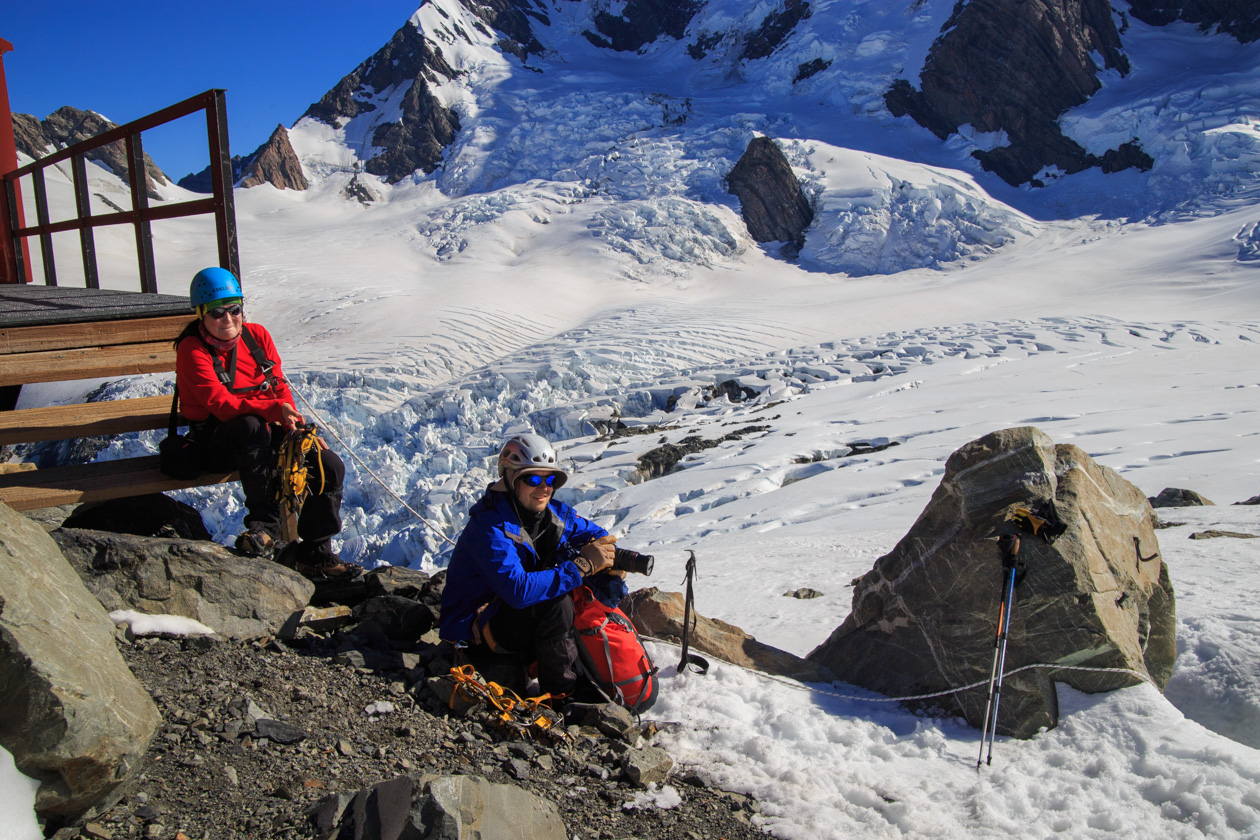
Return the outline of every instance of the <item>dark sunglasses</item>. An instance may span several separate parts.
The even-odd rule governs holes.
[[[544,484],[548,487],[554,487],[558,476],[555,473],[544,475],[537,473],[531,473],[520,477],[518,480],[531,487],[538,487]]]
[[[215,320],[220,320],[229,315],[233,317],[237,317],[241,315],[243,310],[241,305],[233,305],[226,307],[220,307],[209,310],[206,315]]]

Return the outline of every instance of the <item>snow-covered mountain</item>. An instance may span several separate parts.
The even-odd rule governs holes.
[[[1177,9],[1111,9],[1104,3],[967,3],[920,0],[905,6],[848,2],[743,3],[732,0],[680,3],[532,0],[480,3],[438,0],[424,3],[390,41],[314,104],[291,129],[291,144],[311,182],[340,188],[348,199],[389,202],[397,192],[432,194],[436,205],[416,226],[442,259],[469,247],[481,228],[510,213],[583,212],[591,237],[632,257],[644,273],[670,273],[696,258],[713,264],[734,260],[751,245],[724,180],[754,136],[770,136],[783,147],[817,212],[799,260],[810,269],[851,275],[882,274],[983,258],[1034,232],[1034,220],[1080,216],[1160,218],[1172,213],[1210,212],[1255,190],[1260,134],[1248,115],[1255,95],[1253,28],[1243,11],[1190,9],[1198,26],[1177,22]]]
[[[1202,529],[1260,533],[1259,507],[1230,505],[1260,494],[1260,437],[1255,433],[1260,363],[1260,105],[1260,47],[1240,17],[1236,35],[1199,24],[1205,3],[1183,4],[1190,21],[1170,21],[1166,2],[1110,12],[1127,72],[1087,50],[1101,88],[1057,118],[1059,132],[1099,159],[1137,138],[1150,169],[1039,171],[1041,186],[1007,184],[971,153],[1001,149],[1016,135],[965,124],[945,139],[889,109],[886,93],[902,78],[917,92],[955,3],[509,2],[423,4],[380,60],[365,64],[288,131],[309,189],[258,186],[236,192],[248,315],[272,330],[296,388],[349,453],[342,554],[350,560],[441,568],[505,433],[531,428],[554,438],[574,475],[561,495],[658,562],[652,584],[678,589],[685,548],[702,558],[698,608],[794,653],[808,653],[849,613],[849,582],[897,542],[924,507],[952,450],[995,429],[1029,423],[1086,451],[1152,496],[1168,486],[1196,489],[1221,505],[1175,514],[1159,537],[1177,596],[1180,663],[1164,697],[1145,687],[1098,697],[1064,692],[1062,726],[1029,742],[999,742],[1002,771],[976,778],[973,730],[883,705],[784,687],[720,666],[711,678],[667,673],[660,716],[684,724],[664,737],[686,765],[723,786],[756,793],[776,837],[1253,836],[1257,833],[1260,619],[1254,539],[1189,540]],[[770,136],[785,153],[815,213],[795,261],[751,238],[724,180],[754,137]],[[163,291],[175,291],[215,254],[194,220],[154,226]],[[242,522],[239,496],[224,487],[188,492],[217,538],[229,544]],[[393,170],[385,139],[432,124],[454,138],[409,170]],[[169,381],[146,376],[103,385],[94,396],[169,392]],[[27,403],[81,400],[98,382],[30,389]],[[117,441],[98,457],[154,451],[158,433]],[[108,256],[131,247],[130,232],[99,231],[98,249]],[[682,457],[662,476],[639,459],[667,446]],[[70,206],[69,181],[49,173],[49,203]],[[94,196],[120,190],[112,173],[92,170]],[[127,288],[130,277],[105,265],[106,284]],[[806,602],[782,596],[803,586],[825,594]],[[377,477],[424,518],[404,509]]]

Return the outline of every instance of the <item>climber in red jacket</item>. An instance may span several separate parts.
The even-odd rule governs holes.
[[[212,266],[197,273],[190,286],[190,301],[198,314],[177,339],[176,381],[181,412],[187,420],[197,459],[204,470],[239,470],[246,505],[245,530],[236,540],[236,548],[249,557],[270,555],[280,534],[280,512],[276,489],[276,453],[283,436],[306,422],[296,408],[270,334],[263,326],[245,321],[241,284],[232,272]],[[278,560],[313,578],[338,577],[354,571],[354,566],[342,562],[331,546],[331,538],[341,531],[340,507],[345,468],[342,459],[322,445],[306,455],[311,474],[323,476],[322,491],[308,496],[298,516],[298,540],[286,546]]]

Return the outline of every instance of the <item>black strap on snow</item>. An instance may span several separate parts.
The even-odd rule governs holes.
[[[694,599],[693,584],[696,568],[696,557],[694,551],[689,551],[689,558],[686,564],[686,576],[685,580],[686,588],[684,613],[682,633],[682,653],[678,668],[678,673],[685,673],[689,666],[702,675],[707,673],[710,666],[707,660],[695,654],[689,653],[689,635],[698,617],[693,614],[693,607]]]
[[[234,395],[252,394],[275,389],[277,382],[272,370],[277,364],[265,356],[261,348],[248,330],[242,327],[241,337],[264,378],[264,382],[259,385],[240,388],[235,386],[237,359],[237,345],[228,354],[228,365],[226,369],[220,355],[211,349],[211,357],[217,375],[222,384]]]

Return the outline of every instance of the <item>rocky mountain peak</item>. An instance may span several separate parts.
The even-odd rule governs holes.
[[[280,189],[306,190],[310,185],[303,172],[301,163],[292,147],[287,130],[279,124],[268,140],[248,156],[233,155],[231,159],[232,180],[235,187],[248,188],[264,183],[270,183]],[[213,189],[210,165],[199,172],[187,175],[178,182],[179,186],[190,191],[209,194]]]
[[[991,150],[973,153],[983,166],[1012,184],[1035,183],[1039,173],[1051,166],[1069,174],[1103,163],[1061,132],[1056,119],[1065,110],[1085,102],[1102,86],[1096,75],[1105,67],[1127,75],[1129,69],[1107,0],[1045,0],[1013,4],[997,0],[977,0],[958,6],[932,47],[920,76],[922,88],[915,90],[907,80],[897,80],[886,96],[887,107],[897,116],[908,115],[944,139],[968,124],[981,133],[1004,132],[1009,142]],[[1122,158],[1140,167],[1151,163],[1134,149],[1116,150],[1112,161]],[[1104,67],[1096,65],[1095,56],[1101,57]]]
[[[703,0],[629,0],[621,6],[620,14],[615,14],[605,9],[594,14],[595,31],[585,30],[582,35],[593,44],[602,48],[633,52],[665,35],[681,41],[693,17],[705,5]]]
[[[306,190],[310,185],[303,173],[301,165],[289,141],[288,133],[282,124],[277,126],[267,142],[255,152],[242,168],[244,177],[239,181],[239,186],[246,188],[263,183],[270,183],[282,189]]]
[[[405,90],[399,120],[378,123],[373,128],[369,143],[384,150],[367,160],[364,169],[394,184],[418,170],[430,173],[441,163],[443,149],[452,142],[460,126],[458,116],[435,99],[430,86],[453,79],[457,74],[442,55],[412,23],[408,22],[373,56],[361,64],[307,110],[304,116],[338,127],[359,116],[377,111],[377,94],[392,89]]]
[[[42,120],[27,114],[13,113],[16,148],[33,159],[38,159],[58,150],[116,128],[116,124],[95,112],[82,110],[69,106],[64,106]],[[92,150],[86,155],[87,159],[101,163],[126,182],[131,183],[124,142],[119,141]],[[145,158],[145,186],[148,197],[152,199],[160,198],[155,185],[169,183],[169,179],[146,153]]]
[[[1129,0],[1130,12],[1137,19],[1154,26],[1163,26],[1178,21],[1196,24],[1205,32],[1214,30],[1230,34],[1241,43],[1250,43],[1260,39],[1260,6],[1252,0]]]

